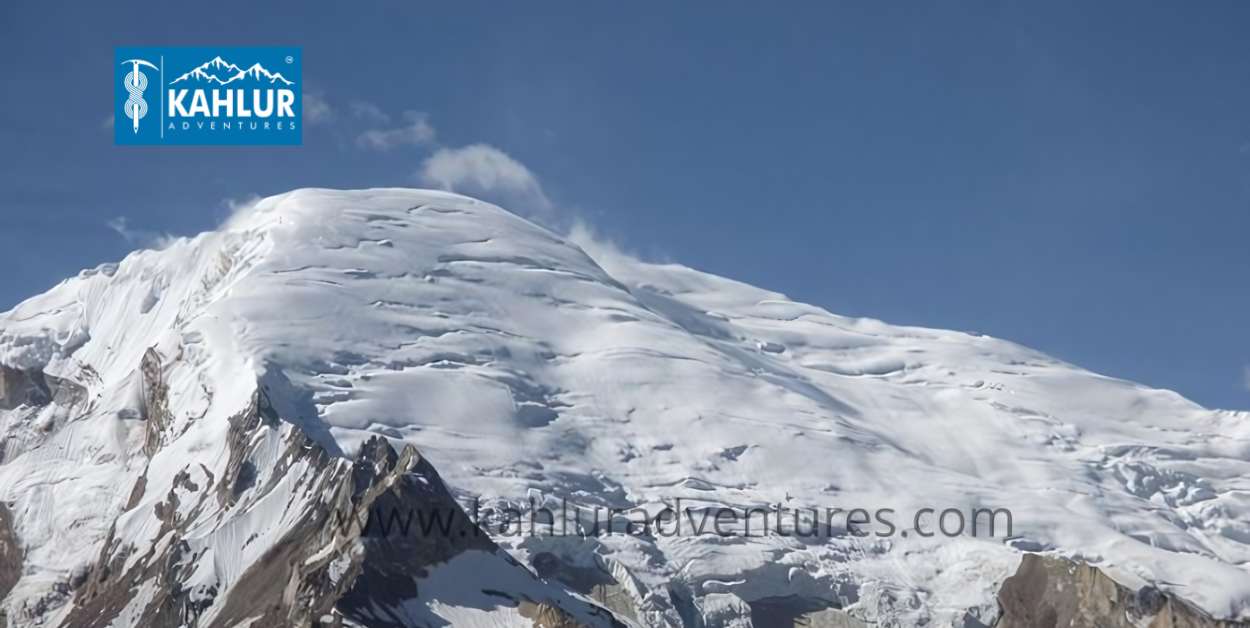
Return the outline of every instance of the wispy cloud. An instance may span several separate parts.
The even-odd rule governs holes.
[[[376,124],[388,124],[391,120],[391,116],[385,112],[379,107],[372,103],[358,100],[350,103],[349,107],[352,117]]]
[[[485,144],[474,144],[458,148],[441,148],[423,162],[416,176],[423,184],[446,190],[484,195],[509,204],[519,204],[522,208],[540,212],[549,212],[553,207],[537,178],[530,169],[498,148]]]
[[[102,121],[102,128],[111,131],[114,127],[114,114],[110,114]]]
[[[106,222],[107,226],[119,235],[128,243],[145,248],[162,249],[166,247],[176,238],[172,235],[167,233],[135,228],[131,227],[126,217],[120,216]]]
[[[334,120],[336,116],[335,111],[321,94],[309,92],[303,92],[303,116],[307,124],[314,125],[328,123]]]
[[[1243,383],[1246,389],[1250,392],[1250,365],[1248,365],[1243,368]]]
[[[622,271],[636,264],[642,257],[638,254],[628,250],[617,242],[606,237],[599,232],[587,221],[579,217],[575,217],[572,223],[565,231],[565,238],[577,245],[598,264],[610,274],[615,276],[622,275]]]
[[[403,115],[404,123],[399,127],[383,129],[372,129],[362,132],[357,138],[357,145],[366,148],[376,150],[389,150],[400,146],[411,145],[419,146],[432,144],[435,139],[435,130],[428,122],[427,114],[415,111],[405,111]]]

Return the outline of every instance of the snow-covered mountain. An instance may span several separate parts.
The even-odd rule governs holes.
[[[492,205],[449,193],[384,188],[364,191],[300,190],[259,201],[219,229],[80,274],[0,316],[0,591],[10,625],[749,626],[805,625],[991,625],[1000,612],[998,592],[1010,576],[1034,583],[1047,563],[1020,560],[1028,552],[1090,564],[1126,590],[1160,591],[1217,618],[1250,620],[1250,413],[1207,410],[1173,393],[1099,375],[1000,339],[839,316],[764,290],[681,266],[649,264],[590,241],[579,245]],[[838,525],[813,536],[702,534],[511,535],[476,523],[478,507],[495,514],[532,501],[575,530],[588,528],[587,514],[560,511],[560,503],[656,513],[679,501],[690,513],[743,512],[867,510],[873,533]],[[335,514],[414,506],[458,513],[451,534],[380,536],[333,525]],[[1013,533],[979,537],[908,534],[915,512],[1009,508]],[[896,529],[884,535],[876,515],[890,509]]]

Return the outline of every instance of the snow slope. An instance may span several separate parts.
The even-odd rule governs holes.
[[[80,274],[0,316],[0,364],[74,383],[86,393],[62,405],[0,409],[4,440],[0,488],[27,556],[21,578],[4,604],[10,613],[54,621],[70,594],[54,594],[92,562],[142,474],[151,494],[165,494],[189,460],[221,457],[230,418],[248,405],[259,381],[280,417],[334,454],[348,459],[373,435],[418,447],[463,503],[574,502],[657,510],[677,499],[698,506],[895,509],[900,529],[922,508],[1010,508],[1014,538],[857,537],[841,531],[818,539],[701,536],[495,539],[523,560],[551,552],[571,564],[604,562],[628,574],[640,625],[747,625],[749,603],[790,595],[830,600],[871,621],[960,625],[993,621],[997,585],[1015,570],[1021,550],[1041,550],[1090,561],[1131,587],[1150,583],[1195,603],[1217,617],[1250,618],[1250,414],[1204,409],[1174,393],[1101,376],[1000,339],[838,316],[771,292],[681,266],[648,264],[605,247],[581,247],[495,206],[442,192],[381,188],[361,191],[299,190],[260,201],[217,230]],[[166,375],[172,426],[152,447],[163,448],[144,472],[140,364],[150,348],[174,364]],[[204,582],[227,587],[253,558],[226,538],[214,552],[216,569]],[[117,533],[133,540],[158,533],[137,515]]]

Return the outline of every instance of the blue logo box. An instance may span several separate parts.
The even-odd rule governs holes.
[[[114,137],[117,145],[300,145],[302,141],[302,80],[300,47],[120,47],[115,49]]]

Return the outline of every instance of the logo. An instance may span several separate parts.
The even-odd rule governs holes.
[[[118,145],[298,145],[302,143],[301,65],[299,48],[251,47],[217,48],[188,48],[127,47],[115,49],[114,137]]]

